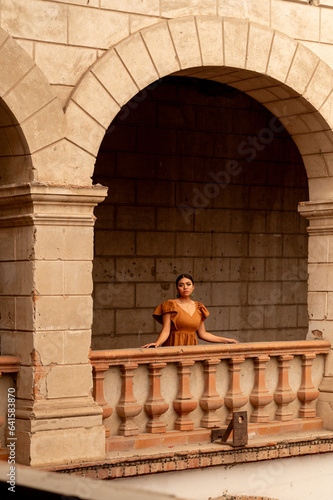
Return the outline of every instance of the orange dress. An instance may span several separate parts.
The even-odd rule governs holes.
[[[153,314],[154,319],[163,325],[163,315],[166,313],[171,313],[171,329],[169,337],[163,344],[163,346],[195,345],[199,344],[198,343],[196,332],[203,321],[208,317],[209,313],[203,304],[199,302],[195,302],[196,308],[192,316],[188,313],[174,300],[167,300],[158,306],[155,310]]]

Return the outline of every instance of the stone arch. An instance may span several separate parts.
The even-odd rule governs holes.
[[[42,179],[38,171],[40,166],[45,169],[46,151],[51,145],[63,139],[63,111],[46,78],[30,56],[4,30],[0,28],[0,88],[1,98],[0,103],[2,147],[2,155],[0,159],[0,184],[10,184],[16,182],[28,182]]]
[[[238,19],[215,16],[191,16],[161,22],[132,35],[109,50],[89,69],[74,92],[67,106],[67,138],[91,155],[91,159],[96,156],[105,131],[122,106],[133,96],[148,85],[168,74],[177,74],[209,79],[225,83],[242,91],[259,101],[278,117],[292,136],[302,155],[309,180],[310,200],[327,199],[333,187],[333,137],[332,133],[333,117],[333,70],[305,46],[284,34],[262,25]],[[89,172],[94,167],[90,163]]]

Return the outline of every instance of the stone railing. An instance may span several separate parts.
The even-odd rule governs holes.
[[[6,451],[2,452],[1,447],[4,446],[4,428],[3,426],[6,420],[7,411],[8,393],[8,389],[14,388],[14,375],[18,372],[20,364],[20,359],[15,356],[0,356],[0,458],[1,460],[2,455],[7,453]],[[6,376],[2,377],[3,374],[6,374]]]
[[[326,341],[293,341],[264,343],[169,347],[150,349],[131,349],[96,351],[91,352],[91,362],[93,366],[95,399],[102,408],[107,440],[107,451],[113,451],[137,449],[155,446],[173,446],[177,444],[210,442],[212,428],[227,426],[234,411],[247,410],[249,424],[248,429],[249,437],[271,434],[319,429],[323,428],[323,420],[316,415],[315,403],[319,393],[318,388],[324,373],[324,359],[330,348],[330,343]]]

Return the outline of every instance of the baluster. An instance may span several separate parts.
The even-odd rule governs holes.
[[[151,433],[162,433],[166,432],[166,427],[164,422],[160,421],[160,416],[168,410],[169,404],[165,402],[161,394],[161,386],[160,381],[161,373],[161,369],[165,367],[167,363],[158,362],[149,364],[150,393],[144,406],[145,411],[150,418],[146,426],[147,431]]]
[[[194,424],[192,420],[187,415],[197,408],[198,403],[192,399],[193,397],[190,391],[189,379],[190,377],[190,371],[189,367],[193,365],[195,361],[181,361],[177,363],[178,371],[179,383],[178,392],[176,398],[173,403],[173,407],[178,414],[179,415],[175,421],[174,427],[178,430],[191,430],[194,428]]]
[[[106,363],[103,365],[98,365],[93,367],[93,397],[97,404],[101,407],[103,411],[102,416],[103,420],[107,418],[113,414],[113,408],[109,407],[107,402],[104,396],[104,385],[105,373],[109,367]],[[105,425],[105,433],[106,437],[110,437],[110,430]]]
[[[293,420],[293,413],[287,407],[291,402],[295,400],[296,394],[291,388],[289,382],[289,361],[293,359],[294,356],[290,354],[286,354],[284,355],[278,356],[278,360],[279,374],[278,383],[276,391],[274,395],[274,399],[278,407],[275,416],[277,420],[284,421]]]
[[[255,407],[251,415],[250,421],[253,422],[260,423],[269,422],[269,415],[265,412],[265,408],[273,399],[273,395],[269,393],[266,387],[265,380],[265,367],[270,358],[267,354],[254,358],[255,374],[254,387],[252,391],[250,396],[250,400],[251,404]]]
[[[243,394],[240,387],[240,374],[241,364],[245,361],[245,357],[235,357],[228,359],[229,383],[228,390],[224,400],[225,400],[225,405],[228,407],[229,411],[227,418],[227,423],[231,420],[233,412],[237,411],[247,403],[248,397]]]
[[[142,406],[136,402],[133,392],[133,372],[139,365],[133,362],[129,362],[122,365],[121,370],[122,385],[121,392],[121,396],[118,404],[116,408],[117,413],[123,421],[120,425],[118,431],[119,435],[128,436],[137,435],[139,431],[138,427],[132,419],[142,411]]]
[[[224,400],[218,395],[216,388],[216,374],[217,370],[216,366],[220,363],[220,359],[208,359],[203,362],[204,370],[204,390],[203,395],[199,402],[201,407],[205,413],[201,421],[201,426],[207,428],[220,427],[220,420],[215,414],[216,409],[220,408],[223,404]]]
[[[302,404],[299,410],[299,417],[311,418],[316,416],[316,409],[311,406],[311,402],[318,398],[320,392],[314,388],[312,381],[311,369],[313,360],[317,355],[313,353],[306,353],[301,356],[302,362],[302,376],[300,389],[297,393],[298,398]]]

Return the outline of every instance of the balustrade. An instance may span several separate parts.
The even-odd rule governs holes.
[[[319,394],[318,387],[324,374],[324,357],[329,351],[330,343],[326,341],[294,341],[282,342],[224,345],[169,347],[154,349],[127,349],[108,351],[92,351],[91,358],[94,374],[94,397],[102,409],[106,424],[112,432],[107,432],[109,443],[113,443],[109,450],[130,449],[130,441],[125,440],[131,438],[132,447],[166,446],[178,443],[210,441],[210,429],[217,427],[226,427],[233,413],[241,409],[248,412],[249,432],[256,435],[272,433],[298,431],[304,429],[319,429],[323,427],[323,420],[316,416],[315,402]],[[103,388],[106,384],[112,384],[121,394],[111,403],[105,400]],[[123,438],[128,445],[120,445]],[[121,391],[119,385],[119,372],[121,377]],[[221,394],[221,386],[226,388]]]

